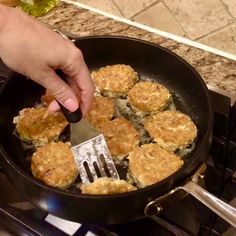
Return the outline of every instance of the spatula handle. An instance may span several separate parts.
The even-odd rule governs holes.
[[[75,123],[81,120],[83,116],[82,112],[81,111],[80,106],[76,111],[72,112],[65,108],[62,104],[58,102],[60,106],[62,112],[66,118],[69,123]],[[56,74],[65,82],[68,84],[68,80],[67,82],[64,72],[60,70],[56,70]]]

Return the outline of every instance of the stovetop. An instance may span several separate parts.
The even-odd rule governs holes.
[[[149,218],[120,225],[105,226],[97,225],[82,225],[76,222],[71,222],[49,215],[41,210],[36,208],[20,196],[11,185],[3,173],[0,173],[0,185],[2,190],[0,194],[0,235],[6,236],[11,235],[54,235],[58,236],[63,235],[83,235],[90,236],[94,235],[103,236],[109,235],[126,236],[136,235],[143,236],[150,236],[159,235],[170,236],[175,235],[180,236],[195,235],[199,235],[203,236],[208,235],[216,236],[220,235],[231,236],[236,235],[236,230],[210,210],[190,195],[170,208],[165,210],[156,218],[157,222],[155,222]],[[218,197],[236,207],[236,105],[235,100],[223,91],[216,90],[209,86],[209,91],[214,111],[214,127],[212,148],[207,163],[207,168],[204,180],[204,188]],[[8,77],[12,72],[6,68],[2,68],[0,62],[0,88],[4,78]]]

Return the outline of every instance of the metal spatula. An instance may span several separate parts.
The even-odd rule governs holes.
[[[72,151],[74,155],[75,160],[80,172],[80,176],[83,183],[87,184],[92,182],[99,177],[103,177],[107,176],[115,179],[119,179],[119,176],[110,153],[105,140],[104,136],[93,127],[89,122],[82,118],[82,113],[79,107],[75,112],[71,112],[64,107],[59,103],[62,111],[66,118],[70,124],[71,137]],[[57,69],[57,73],[63,81],[67,82],[65,76],[63,72]]]
[[[72,151],[74,155],[75,160],[79,168],[80,174],[81,179],[83,183],[89,183],[95,181],[99,177],[103,177],[107,176],[116,179],[120,179],[108,148],[103,134],[99,133],[89,122],[82,118],[79,122],[70,124],[71,131],[71,135]]]

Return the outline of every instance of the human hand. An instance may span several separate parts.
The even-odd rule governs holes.
[[[73,43],[47,28],[33,18],[18,10],[0,5],[0,56],[5,64],[15,71],[28,77],[48,89],[59,102],[65,107],[71,111],[75,111],[80,106],[82,113],[85,114],[88,110],[92,100],[94,90],[94,86],[89,72],[84,60],[81,52]],[[67,77],[68,84],[62,81],[55,73],[55,69],[59,69],[63,71]],[[55,111],[59,109],[58,105],[54,100],[49,107],[49,111]],[[80,97],[78,101],[78,93]]]

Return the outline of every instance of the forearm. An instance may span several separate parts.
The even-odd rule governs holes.
[[[1,34],[1,30],[8,17],[10,11],[10,7],[5,6],[1,4],[0,5],[0,32]]]
[[[30,78],[36,82],[42,85],[50,91],[58,101],[71,111],[74,111],[78,108],[79,104],[84,115],[92,102],[94,87],[89,71],[84,61],[82,53],[74,44],[47,28],[35,19],[17,9],[4,6],[0,4],[0,57],[5,64],[13,70]],[[61,69],[67,76],[69,81],[75,85],[71,87],[60,79],[55,72],[54,69]],[[52,106],[51,111],[58,109],[58,107]],[[78,102],[77,95],[80,94],[80,103]]]

